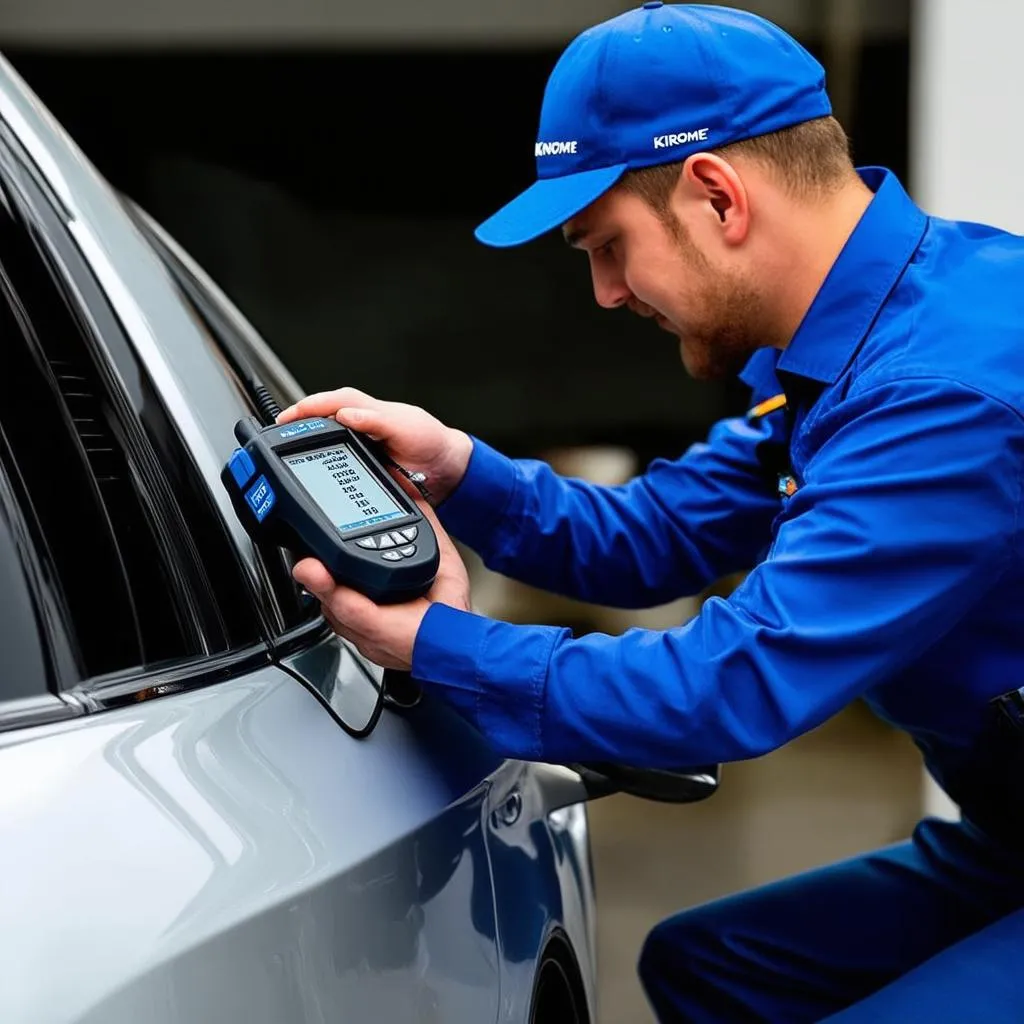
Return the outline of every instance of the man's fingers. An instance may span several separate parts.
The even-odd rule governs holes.
[[[318,416],[332,418],[341,407],[348,406],[378,409],[382,404],[379,400],[355,388],[345,387],[332,391],[316,393],[305,397],[295,404],[282,411],[277,418],[277,423],[285,423],[297,419]]]
[[[345,625],[353,634],[359,634],[373,619],[373,614],[377,606],[365,596],[350,588],[338,585],[323,564],[316,559],[309,558],[298,561],[293,569],[293,577],[320,601],[329,617]],[[354,638],[346,632],[346,639]]]
[[[319,599],[323,600],[330,595],[335,587],[335,583],[328,570],[320,561],[310,558],[305,558],[295,564],[292,574],[294,579],[308,591]]]
[[[334,617],[340,622],[351,628],[354,633],[362,635],[374,624],[378,606],[368,598],[353,589],[336,585],[333,591],[324,602]]]
[[[379,408],[347,406],[338,409],[335,417],[339,423],[352,429],[370,436],[375,440],[381,440],[386,441],[394,432],[395,425],[393,415]]]
[[[307,396],[297,403],[281,411],[276,418],[277,424],[283,424],[299,419],[316,416],[331,417],[340,404],[335,392],[325,392]]]

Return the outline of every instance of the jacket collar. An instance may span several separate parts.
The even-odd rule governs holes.
[[[892,172],[880,167],[858,168],[859,176],[875,194],[830,271],[787,348],[773,361],[782,381],[790,375],[826,385],[833,384],[849,364],[923,238],[929,218],[915,205]],[[741,376],[749,384],[764,371],[763,350],[756,353]]]

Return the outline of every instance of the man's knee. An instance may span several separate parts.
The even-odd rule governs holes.
[[[669,978],[676,984],[687,970],[694,965],[701,951],[707,951],[709,937],[707,915],[703,908],[698,907],[675,915],[657,924],[648,935],[642,948],[638,964],[638,974],[646,990],[650,993],[662,986]]]

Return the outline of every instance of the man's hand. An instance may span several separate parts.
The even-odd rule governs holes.
[[[472,441],[465,433],[446,426],[423,409],[408,404],[381,401],[352,387],[307,396],[278,415],[277,423],[286,423],[296,419],[315,416],[331,418],[384,444],[389,454],[407,470],[425,472],[427,487],[436,503],[442,501],[458,486],[465,474],[472,450]],[[410,494],[410,486],[402,477],[396,477]]]
[[[324,615],[337,633],[354,644],[365,657],[384,668],[407,670],[411,668],[414,643],[421,623],[431,603],[438,602],[469,611],[470,601],[468,575],[457,550],[429,507],[422,501],[417,503],[435,531],[440,553],[440,564],[434,584],[426,597],[397,605],[378,605],[352,588],[337,585],[321,562],[308,558],[297,563],[293,570],[294,579],[320,601]]]

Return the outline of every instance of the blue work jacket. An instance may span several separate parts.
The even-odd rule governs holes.
[[[476,438],[467,475],[439,512],[444,525],[496,571],[551,591],[620,608],[650,606],[697,592],[726,573],[751,569],[730,597],[709,599],[695,618],[675,629],[574,637],[565,628],[509,624],[435,603],[415,639],[413,674],[460,709],[505,756],[560,763],[593,760],[663,768],[760,756],[818,725],[858,697],[914,738],[940,783],[959,764],[982,728],[989,697],[1024,683],[1024,565],[1021,552],[1024,437],[1024,239],[989,227],[928,217],[912,202],[891,172],[869,167],[859,173],[875,194],[786,350],[759,349],[744,370],[752,412],[714,425],[708,438],[674,461],[660,460],[623,487],[603,487],[560,477],[540,461],[510,461]]]

